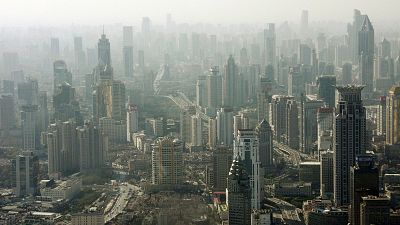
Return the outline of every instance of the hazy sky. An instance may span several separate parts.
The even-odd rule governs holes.
[[[154,23],[160,24],[165,22],[166,14],[171,13],[174,21],[178,23],[188,22],[233,23],[259,23],[288,21],[299,22],[301,9],[309,9],[310,21],[322,20],[327,21],[341,21],[346,22],[351,21],[354,8],[358,8],[364,13],[368,14],[373,21],[400,21],[400,0],[0,0],[0,25],[31,25],[35,24],[46,25],[64,25],[77,24],[94,25],[115,23],[134,24],[139,24],[141,18],[148,15]]]

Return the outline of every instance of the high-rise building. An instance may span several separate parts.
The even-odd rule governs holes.
[[[377,120],[377,135],[385,135],[386,133],[386,100],[386,96],[381,96],[380,99],[380,101],[378,105]]]
[[[328,107],[334,107],[335,105],[335,97],[336,89],[335,91],[336,81],[336,77],[333,75],[325,75],[318,77],[317,83],[318,85],[318,99],[320,99],[324,101]]]
[[[271,65],[273,69],[272,79],[277,80],[276,74],[277,76],[276,53],[276,39],[275,28],[275,24],[269,22],[268,27],[268,28],[264,30],[264,49],[265,61],[264,65],[266,66]]]
[[[293,96],[296,100],[300,100],[302,95],[306,94],[305,93],[305,78],[303,73],[301,72],[302,68],[300,67],[303,67],[299,65],[294,67],[289,68],[288,87],[288,94],[289,96]]]
[[[182,110],[180,116],[180,137],[182,141],[189,143],[191,142],[191,135],[192,127],[191,129],[192,121],[191,119],[193,115],[196,115],[196,110],[194,106],[190,106]]]
[[[238,99],[237,98],[237,88],[238,70],[237,66],[232,55],[230,55],[226,65],[225,66],[225,72],[222,79],[223,99],[222,97],[224,107],[235,107]]]
[[[354,165],[355,163],[356,156],[362,154],[367,150],[368,144],[366,128],[366,112],[361,99],[362,86],[342,86],[336,88],[339,92],[339,97],[336,109],[335,117],[334,138],[334,189],[334,198],[336,206],[341,206],[350,204],[350,167]]]
[[[400,142],[400,86],[394,86],[389,90],[388,95],[386,98],[386,144],[392,145],[397,144]]]
[[[183,173],[182,157],[184,145],[180,140],[169,137],[165,137],[157,140],[153,147],[152,154],[152,183],[156,185],[178,185],[182,184],[183,180]]]
[[[28,78],[25,82],[21,83],[18,84],[18,98],[20,105],[38,105],[39,98],[39,94],[38,81],[35,79]]]
[[[214,150],[212,154],[213,156],[213,190],[216,191],[225,191],[227,187],[227,179],[231,164],[232,164],[233,157],[233,153],[232,149],[224,146],[217,146]]]
[[[104,117],[99,119],[99,127],[100,131],[102,134],[107,136],[108,138],[109,143],[115,144],[117,145],[126,143],[127,130],[125,121],[118,121],[108,117]]]
[[[210,109],[214,110],[221,107],[222,105],[222,77],[218,74],[219,72],[218,67],[212,67],[209,74],[206,79],[207,85],[206,83],[207,89],[207,105]]]
[[[364,92],[366,95],[370,95],[374,90],[373,82],[374,80],[374,51],[375,47],[374,42],[374,29],[367,15],[365,15],[362,24],[359,29],[358,36],[358,45],[359,67],[359,83],[366,86]]]
[[[207,85],[206,76],[199,76],[197,81],[196,84],[196,105],[200,107],[206,107],[208,102],[207,89]]]
[[[20,155],[17,155],[16,158],[11,161],[13,177],[13,182],[14,192],[17,197],[21,197],[29,195],[34,195],[38,193],[38,189],[39,163],[39,159],[31,151],[27,151]]]
[[[294,149],[299,149],[299,143],[300,145],[299,138],[299,122],[298,118],[299,116],[298,109],[298,105],[296,101],[292,99],[287,101],[286,110],[286,136],[286,140],[285,144]]]
[[[238,159],[234,159],[228,175],[226,193],[227,191],[228,218],[229,225],[251,225],[251,213],[252,209],[251,204],[251,193],[250,180],[248,175],[244,166]]]
[[[258,122],[265,120],[269,121],[269,116],[270,118],[269,111],[269,104],[271,101],[272,93],[272,82],[269,78],[260,77],[260,85],[259,89],[257,93],[257,104]]]
[[[49,121],[49,112],[47,102],[48,102],[47,93],[46,91],[40,91],[39,96],[38,115],[38,123],[37,121],[38,126],[38,130],[40,133],[46,131],[47,127],[48,129]]]
[[[201,117],[198,115],[193,115],[191,118],[191,146],[203,146],[203,126]]]
[[[301,65],[312,65],[312,51],[310,47],[306,44],[300,44],[299,47],[299,62],[297,62]]]
[[[313,153],[314,146],[318,139],[318,131],[317,114],[317,110],[322,107],[324,103],[320,100],[306,96],[305,100],[301,101],[300,116],[299,115],[300,123],[300,150],[305,153],[309,154]]]
[[[59,39],[57,38],[51,38],[50,43],[50,56],[52,61],[57,60],[58,60],[60,56],[60,52]]]
[[[270,106],[271,113],[270,114],[270,124],[272,128],[273,126],[274,135],[274,139],[279,142],[285,143],[286,139],[287,127],[287,102],[294,99],[290,96],[277,95],[273,95],[272,100]]]
[[[83,126],[77,127],[77,142],[80,154],[79,163],[81,172],[90,170],[94,170],[102,168],[104,166],[107,159],[108,149],[108,137],[103,135],[100,131],[99,128],[95,127],[92,123],[87,123]]]
[[[362,197],[362,201],[360,207],[360,224],[373,224],[388,225],[392,224],[390,218],[390,200],[388,197],[384,196],[364,196],[366,197]]]
[[[308,19],[309,15],[308,10],[302,10],[301,16],[300,29],[301,33],[305,35],[307,33],[308,29],[309,17]]]
[[[54,81],[54,90],[56,90],[58,86],[63,84],[66,83],[72,85],[72,74],[68,71],[67,66],[65,62],[61,60],[58,60],[53,63]]]
[[[15,127],[16,125],[16,119],[15,104],[14,97],[10,94],[1,94],[0,97],[0,129],[3,130],[7,130]]]
[[[138,119],[139,115],[138,109],[136,105],[131,104],[129,105],[128,106],[127,113],[127,117],[126,121],[127,125],[127,141],[131,142],[133,133],[135,133],[139,131],[139,121]]]
[[[344,63],[342,66],[342,83],[343,85],[350,84],[353,82],[352,73],[352,64],[350,63]]]
[[[6,75],[6,77],[10,77],[10,76],[12,72],[20,69],[20,66],[18,53],[14,52],[4,52],[3,55],[3,60],[4,72]]]
[[[147,34],[150,33],[151,29],[151,21],[149,17],[143,17],[142,20],[141,30],[143,34]]]
[[[38,106],[36,105],[27,105],[21,107],[21,125],[22,129],[23,145],[23,149],[26,150],[32,151],[39,147],[39,138],[40,136],[37,125],[37,118]]]
[[[133,46],[133,27],[131,26],[123,26],[123,46]]]
[[[251,198],[251,205],[252,209],[260,209],[263,196],[263,184],[262,180],[263,176],[263,169],[261,165],[260,157],[259,152],[259,143],[258,139],[257,134],[254,130],[250,129],[240,129],[237,136],[235,137],[234,146],[234,158],[240,159],[248,172],[250,180]]]
[[[320,153],[321,170],[320,168],[320,195],[323,197],[329,197],[333,196],[334,188],[334,171],[333,166],[334,168],[334,162],[333,160],[334,156],[334,152],[332,151],[324,151]]]
[[[69,175],[74,173],[79,172],[80,168],[79,164],[80,160],[80,149],[77,140],[77,127],[75,121],[66,121],[64,122],[58,122],[50,125],[48,131],[45,135],[46,135],[46,141],[48,153],[48,174],[50,178],[58,178]]]
[[[259,142],[259,147],[258,152],[261,163],[261,165],[266,171],[273,166],[274,162],[273,161],[273,133],[271,127],[268,122],[265,119],[260,122],[256,128],[256,131]]]
[[[133,55],[134,54],[133,47],[131,46],[124,46],[123,49],[123,53],[124,69],[124,73],[126,77],[133,77],[134,68]]]
[[[230,108],[220,108],[222,109],[218,110],[216,119],[217,125],[217,144],[219,145],[232,146],[233,142],[233,110]]]
[[[111,64],[110,43],[108,38],[107,38],[105,34],[102,34],[101,37],[98,42],[98,64],[94,71],[96,83],[97,83],[101,80],[112,80],[113,78],[113,69],[111,65]]]
[[[364,225],[364,223],[360,223],[360,205],[362,202],[362,197],[371,196],[379,196],[379,169],[376,165],[374,159],[372,155],[356,155],[355,165],[351,167],[350,172],[350,200],[351,200],[349,209],[349,220],[352,225]]]
[[[209,127],[208,128],[208,147],[211,149],[215,149],[217,145],[217,120],[214,118],[210,118],[208,122]]]
[[[53,110],[54,114],[53,117],[54,121],[58,121],[63,122],[72,119],[79,125],[83,125],[83,118],[80,111],[80,106],[78,101],[76,97],[75,89],[69,83],[65,83],[58,86],[54,92],[53,99]]]
[[[80,74],[78,75],[83,75],[82,73],[85,71],[86,67],[86,58],[85,53],[83,50],[83,48],[82,37],[74,37],[74,51],[75,67],[76,73]]]

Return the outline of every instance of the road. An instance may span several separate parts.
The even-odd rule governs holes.
[[[200,116],[201,119],[208,123],[210,117],[203,112],[202,109],[197,106],[191,101],[189,100],[185,94],[181,92],[178,92],[174,95],[163,96],[172,100],[179,108],[184,109],[185,109],[190,106],[194,106],[196,110],[196,114]]]
[[[105,221],[106,223],[113,219],[117,216],[122,213],[126,206],[129,200],[132,196],[133,194],[138,192],[139,190],[140,192],[140,187],[132,185],[127,183],[126,185],[124,184],[119,186],[120,190],[119,189],[119,194],[113,206],[108,213],[106,213],[105,217]]]
[[[288,155],[290,160],[294,166],[298,166],[301,162],[302,161],[302,157],[305,157],[301,153],[293,149],[286,145],[280,143],[276,141],[273,142],[275,149],[276,150],[277,150],[284,153],[284,154]]]

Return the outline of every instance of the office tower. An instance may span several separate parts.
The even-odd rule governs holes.
[[[3,80],[2,83],[1,92],[3,93],[7,93],[12,95],[13,97],[15,94],[15,82],[11,80]]]
[[[182,157],[184,145],[181,141],[172,137],[168,136],[163,138],[157,139],[153,147],[152,152],[152,184],[159,185],[178,185],[182,184],[183,180],[182,161]]]
[[[58,86],[54,93],[53,98],[53,110],[54,114],[53,116],[53,120],[63,122],[72,119],[79,125],[83,125],[83,118],[80,111],[80,105],[76,97],[75,87],[74,89],[69,83],[65,83]]]
[[[114,80],[112,84],[112,112],[111,117],[116,120],[125,120],[126,118],[126,110],[125,103],[126,95],[125,84],[121,81]]]
[[[93,92],[95,88],[95,84],[94,75],[93,73],[90,73],[85,75],[85,100],[88,105],[92,105],[93,101]]]
[[[22,129],[23,145],[23,149],[31,151],[36,149],[39,145],[39,135],[40,137],[37,127],[37,118],[38,106],[36,105],[27,105],[21,107],[21,125]]]
[[[269,121],[269,116],[270,118],[269,111],[269,104],[271,101],[272,93],[272,81],[267,78],[261,77],[259,79],[260,84],[259,89],[257,93],[257,104],[258,122],[265,120]]]
[[[292,99],[287,101],[286,110],[286,120],[287,118],[286,125],[286,144],[290,147],[294,149],[299,149],[299,126],[298,115],[299,117],[298,109],[298,105],[296,101]]]
[[[336,206],[341,206],[350,204],[350,167],[354,165],[356,156],[364,153],[367,149],[368,144],[366,128],[366,112],[361,99],[362,86],[341,86],[337,88],[339,96],[335,114],[334,141],[334,175],[334,198]]]
[[[358,35],[358,44],[359,66],[359,79],[360,79],[359,83],[366,86],[364,92],[366,95],[370,95],[373,91],[374,69],[374,30],[369,19],[365,14],[363,22],[359,30]]]
[[[386,98],[387,99],[386,106],[386,144],[391,145],[398,144],[400,141],[400,106],[399,108],[400,102],[400,86],[394,86],[389,90],[388,95]]]
[[[295,99],[300,100],[302,95],[306,94],[305,93],[305,79],[304,74],[300,71],[302,70],[301,66],[297,66],[293,67],[290,67],[289,69],[288,88],[288,95],[293,96]]]
[[[251,225],[251,193],[250,180],[248,175],[244,166],[238,159],[234,159],[232,164],[228,175],[226,192],[227,192],[228,217],[229,225]]]
[[[133,47],[131,46],[124,46],[123,49],[123,53],[124,69],[124,73],[126,77],[133,77],[134,68],[133,55]]]
[[[320,99],[324,101],[328,107],[334,107],[335,105],[335,95],[336,89],[335,91],[336,81],[336,77],[333,75],[325,75],[318,77],[317,83],[318,85],[318,99]]]
[[[352,73],[352,64],[350,63],[344,63],[342,67],[342,83],[343,85],[350,84],[353,82]]]
[[[52,61],[58,60],[60,56],[60,52],[59,39],[57,38],[51,38],[50,43],[50,57]]]
[[[208,102],[207,89],[207,85],[206,76],[199,76],[197,81],[196,84],[196,105],[200,107],[206,107]]]
[[[308,10],[302,10],[301,17],[300,27],[300,31],[303,35],[307,34],[308,29],[309,17],[308,19],[309,15]]]
[[[316,114],[317,120],[317,124],[318,136],[321,136],[323,132],[333,130],[334,118],[334,108],[322,107],[317,109],[317,116]]]
[[[130,104],[129,106],[128,104],[127,115],[126,123],[127,125],[127,141],[131,142],[133,140],[131,139],[133,134],[139,131],[139,119],[138,121],[139,113],[138,108],[136,105]]]
[[[131,26],[123,26],[123,46],[133,46],[133,27]]]
[[[332,151],[322,151],[320,154],[321,169],[320,170],[320,195],[324,198],[328,197],[333,196],[334,190],[334,169],[333,171],[334,163],[334,152]]]
[[[14,192],[17,197],[23,197],[29,195],[34,195],[38,193],[38,188],[39,164],[39,160],[31,151],[26,151],[21,154],[16,156],[16,158],[11,161],[12,170],[13,174],[13,182]]]
[[[262,64],[261,57],[260,57],[261,55],[260,48],[259,44],[255,43],[253,43],[253,45],[252,43],[250,47],[251,55],[251,63],[254,64]]]
[[[393,224],[390,219],[390,200],[388,197],[384,196],[364,196],[366,197],[362,197],[362,201],[360,207],[360,224],[373,224],[388,225]]]
[[[144,51],[143,50],[139,50],[138,53],[138,63],[139,67],[143,70],[145,67],[144,55]]]
[[[271,111],[270,116],[270,124],[274,131],[274,139],[279,142],[284,143],[286,143],[287,123],[287,102],[293,99],[291,96],[273,95],[270,107]]]
[[[19,83],[17,93],[18,91],[18,99],[20,103],[20,105],[37,105],[39,100],[39,95],[38,80],[34,79],[29,78],[29,79],[22,83]]]
[[[60,85],[64,83],[68,83],[68,84],[72,85],[72,74],[68,71],[67,66],[65,62],[61,60],[58,60],[53,63],[54,81],[54,91]]]
[[[3,62],[4,72],[6,76],[6,78],[10,76],[12,77],[9,78],[13,78],[11,73],[20,69],[20,66],[18,53],[14,52],[3,52]]]
[[[300,123],[300,150],[307,154],[313,154],[315,144],[318,139],[318,131],[317,114],[317,110],[324,105],[323,101],[312,98],[310,96],[306,96],[304,100],[301,102],[300,109],[300,117],[299,115]]]
[[[80,75],[84,75],[82,74],[85,70],[86,64],[86,60],[85,53],[83,50],[83,48],[82,37],[74,37],[74,52],[75,68],[76,72]]]
[[[208,147],[213,150],[214,149],[216,148],[217,144],[217,120],[213,118],[210,118],[208,122]]]
[[[239,129],[249,129],[250,127],[249,115],[246,112],[240,111],[238,114],[233,117],[233,131],[234,137],[236,137]]]
[[[195,60],[199,60],[201,53],[200,38],[200,34],[196,33],[192,33],[191,42],[192,58]]]
[[[151,29],[151,21],[149,17],[143,17],[142,19],[141,32],[144,34],[150,33]]]
[[[79,150],[80,155],[79,158],[79,163],[80,171],[82,172],[90,170],[95,170],[104,167],[105,163],[107,159],[108,147],[108,137],[103,135],[100,131],[99,128],[95,127],[92,123],[87,123],[83,126],[77,127],[77,143]]]
[[[110,47],[110,43],[108,37],[107,39],[105,34],[102,34],[101,37],[98,42],[98,64],[95,68],[94,70],[95,80],[97,84],[101,81],[109,81],[113,79],[113,69],[111,65]]]
[[[39,133],[40,133],[44,131],[48,128],[49,122],[49,112],[47,102],[48,98],[47,97],[47,92],[43,91],[42,90],[39,94],[38,116],[38,121],[37,126],[38,124],[38,129]]]
[[[237,102],[237,89],[238,69],[232,55],[230,55],[226,65],[225,66],[225,71],[222,80],[223,98],[222,98],[224,107],[235,107]]]
[[[100,132],[104,135],[108,137],[109,144],[110,143],[116,145],[122,144],[126,143],[127,131],[126,121],[119,121],[108,117],[104,117],[99,119],[99,126]]]
[[[242,49],[241,47],[240,54],[239,62],[240,66],[248,66],[249,64],[249,59],[247,50],[244,46]]]
[[[371,196],[379,196],[379,168],[376,166],[373,155],[357,155],[355,161],[355,165],[351,167],[350,172],[350,200],[351,200],[349,209],[349,220],[352,225],[364,225],[360,223],[360,205],[362,202],[362,197]]]
[[[73,121],[66,121],[64,122],[58,122],[50,125],[45,137],[46,138],[48,154],[48,174],[50,178],[58,178],[67,176],[74,173],[79,172],[80,168],[79,164],[80,158],[80,151],[77,140],[77,124]]]
[[[310,47],[306,44],[300,44],[299,47],[299,62],[297,62],[301,65],[312,65],[312,51]]]
[[[359,41],[358,37],[359,33],[358,33],[361,26],[363,22],[363,17],[364,17],[359,10],[355,9],[354,11],[353,18],[353,23],[348,25],[348,26],[349,46],[351,54],[351,58],[353,62],[354,63],[358,62],[359,58],[359,50],[358,52],[359,46]]]
[[[193,115],[191,118],[191,146],[203,146],[203,125],[201,119],[202,118],[198,115]]]
[[[251,205],[252,209],[260,209],[262,198],[263,200],[263,184],[262,180],[263,176],[263,169],[261,165],[260,157],[259,152],[259,143],[258,139],[257,134],[254,130],[250,129],[240,129],[234,141],[234,158],[240,159],[244,165],[245,168],[249,175],[250,180],[251,198]]]
[[[389,57],[387,58],[391,58],[391,44],[385,37],[379,44],[379,51],[378,53],[379,57],[384,58]]]
[[[259,142],[258,154],[261,162],[261,166],[267,171],[269,168],[273,167],[274,163],[273,158],[274,160],[273,153],[274,149],[273,148],[273,133],[271,127],[267,121],[267,120],[263,119],[258,125],[256,128],[256,131]]]
[[[380,101],[378,105],[377,120],[377,135],[385,135],[386,133],[386,100],[386,96],[381,96],[380,99]]]
[[[184,109],[182,109],[180,116],[180,137],[182,141],[189,143],[191,142],[191,133],[192,127],[191,129],[192,122],[191,117],[194,115],[196,115],[196,108],[193,106],[189,106]]]
[[[0,130],[8,130],[12,128],[16,127],[16,120],[15,103],[14,98],[12,95],[8,94],[0,94]]]
[[[222,78],[219,74],[218,66],[217,68],[216,66],[211,68],[209,73],[206,79],[207,85],[206,83],[207,89],[207,106],[213,110],[214,110],[221,107],[222,105]]]
[[[264,49],[265,61],[264,66],[266,66],[271,65],[273,69],[272,79],[277,80],[277,74],[276,55],[276,39],[275,28],[275,24],[271,23],[268,23],[268,28],[264,30]]]
[[[216,119],[217,125],[217,144],[220,145],[228,146],[232,146],[233,142],[233,112],[232,108],[221,108],[221,109],[217,111],[217,115]]]
[[[95,48],[87,48],[87,63],[89,68],[91,68],[95,67],[98,63],[98,57],[97,52]]]
[[[217,146],[213,152],[212,154],[213,164],[213,191],[225,191],[227,187],[227,179],[232,162],[233,158],[233,153],[232,149],[224,146]]]

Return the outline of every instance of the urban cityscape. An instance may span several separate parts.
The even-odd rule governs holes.
[[[340,10],[348,19],[336,14],[328,15],[325,20],[314,18],[315,10],[294,7],[297,19],[284,21],[268,19],[249,23],[250,18],[238,17],[235,23],[184,20],[175,18],[175,12],[160,11],[154,3],[154,9],[161,13],[162,20],[143,15],[129,22],[121,15],[111,14],[116,19],[105,24],[103,20],[89,24],[72,22],[67,25],[54,23],[34,25],[35,18],[30,18],[28,6],[17,9],[27,13],[25,17],[20,14],[21,21],[33,20],[32,24],[6,25],[13,9],[12,0],[4,0],[5,11],[10,12],[0,24],[0,225],[268,225],[400,225],[400,25],[400,20],[384,23],[382,19],[386,9],[400,7],[400,2],[378,5],[381,14],[371,13],[362,5],[356,9],[342,4]],[[235,1],[229,1],[220,15],[235,17],[233,9]],[[140,13],[140,4],[132,0],[131,5]],[[90,14],[95,15],[97,5],[93,5]],[[79,1],[72,0],[79,13]],[[50,10],[50,6],[39,4],[44,10]],[[272,3],[265,13],[275,10]],[[208,15],[199,8],[198,13]],[[185,5],[178,9],[185,12]]]

